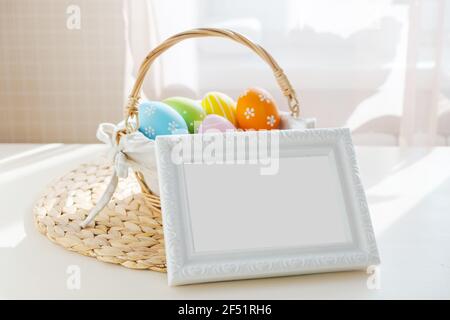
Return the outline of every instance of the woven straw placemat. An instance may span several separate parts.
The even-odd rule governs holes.
[[[128,268],[139,269],[147,269],[155,271],[165,272],[166,265],[161,217],[159,212],[154,212],[146,204],[139,185],[131,171],[127,179],[120,179],[119,185],[110,202],[98,215],[92,224],[83,229],[79,226],[105,189],[112,173],[112,167],[103,157],[92,162],[84,164],[66,174],[47,187],[33,209],[37,229],[53,242],[60,245],[69,250],[106,262],[118,264]]]

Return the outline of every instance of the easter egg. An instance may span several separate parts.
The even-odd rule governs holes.
[[[208,92],[204,97],[201,103],[203,108],[207,114],[215,114],[226,118],[235,126],[237,125],[236,116],[236,104],[233,99],[226,95],[222,93],[218,92]]]
[[[239,127],[239,128],[244,129],[264,130],[277,129],[280,124],[280,118],[278,110],[274,100],[268,92],[259,88],[250,88],[238,98],[236,111],[236,115]]]
[[[228,130],[235,130],[235,128],[233,124],[227,119],[223,117],[213,114],[211,114],[206,116],[204,120],[200,126],[198,130],[199,133],[207,133],[205,132],[216,130],[216,131],[225,132]]]
[[[199,104],[194,100],[188,98],[180,97],[172,97],[162,101],[171,107],[182,116],[187,125],[189,132],[192,133],[196,132],[199,125],[202,122],[206,115],[200,104]]]
[[[148,101],[140,103],[139,107],[139,131],[141,132],[150,139],[155,139],[159,135],[186,134],[188,133],[188,128],[183,118],[172,108],[165,103],[154,101]]]

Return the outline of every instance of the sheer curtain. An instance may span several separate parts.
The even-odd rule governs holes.
[[[152,48],[171,35],[195,27],[195,14],[196,7],[192,1],[159,1],[137,0],[135,1],[124,1],[124,17],[126,29],[125,43],[127,48],[126,61],[127,78],[125,82],[125,93],[129,95],[138,69],[143,60]],[[187,42],[177,46],[177,51],[169,50],[157,59],[150,69],[143,87],[144,98],[158,99],[176,94],[181,95],[194,95],[197,88],[197,60],[195,43]]]
[[[148,50],[172,34],[192,27],[205,26],[227,27],[240,31],[263,45],[281,64],[297,90],[303,104],[302,115],[317,118],[319,126],[349,126],[353,131],[355,141],[360,144],[424,146],[450,144],[450,4],[443,0],[344,0],[340,1],[324,0],[313,1],[291,0],[266,1],[252,0],[243,1],[233,0],[144,1],[144,0],[124,2],[128,40],[128,73],[131,79]],[[218,90],[236,96],[248,86],[262,86],[272,92],[283,110],[286,106],[267,67],[247,50],[220,39],[187,40],[161,56],[145,86],[145,94],[157,99],[176,94],[200,98],[207,90]],[[127,80],[127,91],[132,82]]]
[[[0,142],[96,142],[95,133],[98,123],[120,121],[123,107],[140,64],[150,50],[170,35],[194,27],[214,26],[235,29],[264,46],[285,70],[301,100],[301,114],[305,117],[315,117],[319,127],[349,126],[352,130],[356,144],[417,146],[450,145],[450,2],[446,0],[205,0],[109,0],[106,6],[104,0],[43,1],[5,0],[0,2],[0,110],[5,119],[0,129]],[[272,93],[281,109],[287,109],[286,104],[268,67],[246,48],[226,40],[205,38],[185,41],[164,53],[151,68],[144,84],[145,98],[160,99],[175,95],[201,98],[208,90],[219,90],[235,98],[249,86],[261,86]],[[81,14],[81,28],[76,30],[67,29],[68,5],[78,6]]]

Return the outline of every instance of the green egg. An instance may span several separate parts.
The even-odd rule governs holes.
[[[189,133],[197,133],[198,128],[204,119],[206,114],[201,105],[201,104],[196,101],[195,100],[183,97],[172,97],[164,100],[163,102],[171,107],[180,114],[185,121],[188,127]]]

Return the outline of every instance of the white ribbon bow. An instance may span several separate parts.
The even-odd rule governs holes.
[[[146,181],[149,187],[155,194],[159,195],[158,183],[156,173],[156,162],[154,150],[154,141],[147,138],[139,131],[124,135],[117,145],[116,138],[116,134],[122,127],[121,123],[117,126],[111,123],[101,123],[97,130],[97,138],[101,141],[109,145],[110,149],[108,155],[114,165],[114,170],[109,183],[105,191],[97,203],[95,207],[91,209],[87,217],[79,226],[84,227],[88,225],[95,217],[108,203],[112,197],[117,187],[118,182],[118,178],[128,178],[129,168],[143,173]]]

